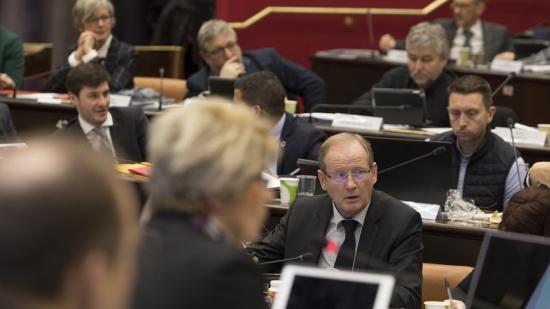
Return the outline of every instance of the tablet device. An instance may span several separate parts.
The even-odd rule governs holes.
[[[383,118],[385,124],[394,124],[409,125],[413,127],[422,127],[427,125],[426,118],[426,105],[424,92],[420,90],[408,89],[378,88],[373,88],[372,91],[373,112],[374,116],[381,117]]]
[[[387,309],[389,305],[395,281],[394,277],[390,275],[361,272],[341,271],[294,265],[288,265],[283,268],[281,279],[281,286],[273,304],[273,309],[307,309],[340,308]]]

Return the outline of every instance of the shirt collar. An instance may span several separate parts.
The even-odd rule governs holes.
[[[110,46],[112,39],[112,33],[107,39],[103,45],[97,50],[98,54],[98,57],[102,58],[106,58],[107,56],[108,50]]]
[[[277,123],[271,130],[272,135],[277,139],[280,140],[280,139],[282,132],[283,127],[286,119],[286,113],[283,113],[282,117],[280,119]]]
[[[478,37],[482,36],[482,27],[480,19],[479,19],[468,29],[473,33],[474,37]],[[461,26],[458,30],[460,34],[463,34],[464,32],[464,28],[462,27]]]
[[[352,218],[345,218],[340,214],[333,201],[332,203],[333,209],[333,213],[332,217],[331,222],[337,226],[341,221],[349,219],[353,219],[357,221],[361,227],[362,226],[363,226],[366,216],[370,204],[370,200],[369,202],[357,215]]]
[[[91,124],[79,115],[78,117],[79,123],[83,130],[86,135],[96,127],[96,126]],[[109,111],[106,120],[99,126],[102,127],[109,127],[113,125],[113,120],[111,115]]]

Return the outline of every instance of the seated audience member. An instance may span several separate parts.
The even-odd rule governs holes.
[[[16,131],[12,120],[10,111],[8,106],[4,103],[0,103],[0,143],[7,143],[14,142],[18,140]]]
[[[550,162],[536,162],[529,170],[528,176],[526,180],[527,180],[527,185],[529,186],[550,188]]]
[[[456,78],[454,74],[445,68],[448,61],[448,54],[449,50],[443,29],[440,25],[426,22],[422,22],[412,27],[410,30],[406,40],[406,49],[408,57],[407,66],[395,68],[385,73],[380,81],[371,87],[373,88],[422,89],[425,93],[427,117],[432,126],[449,127],[449,121],[446,110],[448,99],[447,88],[452,81]],[[372,105],[372,100],[371,91],[368,91],[356,100],[354,104]]]
[[[18,35],[0,26],[0,88],[20,88],[23,80],[24,70],[24,54],[22,42]]]
[[[133,88],[133,72],[136,54],[134,47],[118,40],[111,32],[115,22],[115,14],[114,7],[110,0],[77,0],[73,8],[73,17],[76,28],[80,33],[76,46],[72,47],[67,63],[56,71],[49,79],[45,86],[45,91],[52,92],[67,92],[65,85],[66,77],[71,68],[75,67],[82,63],[96,62],[102,64],[105,68],[110,76],[110,80],[109,84],[111,91],[116,92],[122,89],[126,89]]]
[[[481,63],[486,63],[494,59],[513,60],[515,56],[512,43],[511,36],[506,27],[501,25],[488,22],[481,20],[481,17],[486,8],[486,4],[487,0],[452,0],[451,4],[451,8],[453,12],[454,19],[436,19],[434,22],[442,25],[445,30],[447,41],[450,47],[450,59],[455,60],[459,58],[460,51],[465,47],[470,48],[473,55],[482,55]],[[385,34],[380,39],[379,44],[379,48],[384,51],[395,48],[403,48],[400,43],[396,41],[394,37],[389,34]]]
[[[515,194],[510,200],[507,207],[504,211],[502,221],[499,225],[499,230],[550,237],[550,190],[544,188],[530,187],[522,190]],[[453,305],[453,309],[465,309],[464,303],[470,286],[473,272],[462,281],[458,285],[453,291],[453,298],[457,299]]]
[[[521,59],[520,59],[524,64],[531,65],[546,65],[550,64],[550,47],[547,47],[528,57]]]
[[[78,117],[70,121],[67,126],[59,130],[57,134],[75,137],[89,142],[94,150],[107,152],[120,161],[126,161],[141,162],[146,160],[146,138],[148,122],[141,108],[109,108],[110,102],[110,96],[109,77],[103,66],[94,62],[79,65],[70,71],[67,77],[67,87],[70,97],[78,112]]]
[[[210,101],[189,105],[162,115],[155,119],[151,127],[155,134],[151,136],[149,148],[153,170],[150,181],[152,217],[145,226],[140,257],[139,277],[133,308],[233,308],[248,309],[265,308],[261,273],[253,261],[240,250],[242,243],[254,240],[259,236],[267,213],[264,205],[273,198],[262,177],[262,172],[270,161],[275,159],[276,144],[270,132],[270,128],[247,108],[218,102]]]
[[[496,110],[493,105],[492,90],[488,82],[480,77],[473,75],[460,77],[449,86],[449,101],[448,110],[452,131],[441,133],[431,139],[435,141],[447,141],[453,143],[453,161],[457,168],[458,180],[458,189],[465,200],[473,200],[476,206],[486,211],[503,210],[510,198],[521,189],[521,184],[525,178],[526,172],[524,160],[518,155],[519,179],[514,155],[515,149],[488,129],[488,125],[492,120]]]
[[[271,131],[275,138],[279,143],[279,153],[277,162],[271,163],[269,169],[273,174],[280,175],[288,175],[297,168],[297,159],[309,159],[317,161],[319,158],[319,149],[326,136],[323,132],[317,129],[310,124],[295,116],[285,112],[285,90],[275,74],[269,71],[262,71],[249,74],[238,79],[235,83],[235,103],[251,106],[257,114],[267,120],[272,127]]]
[[[313,106],[324,102],[324,83],[322,79],[312,72],[301,66],[279,56],[275,50],[270,48],[242,52],[238,43],[236,33],[227,22],[220,20],[210,20],[202,25],[198,34],[198,42],[201,56],[207,66],[190,76],[187,82],[188,92],[187,97],[193,97],[208,89],[208,76],[218,76],[228,78],[236,78],[242,75],[263,70],[272,71],[280,80],[289,96],[293,97],[299,94],[303,99],[306,111],[310,111]]]
[[[2,249],[0,256],[0,308],[53,308],[58,309],[81,308],[114,309],[127,308],[129,295],[133,284],[138,236],[136,201],[129,188],[117,179],[110,165],[85,149],[58,142],[36,142],[28,149],[4,156],[0,163],[0,245]]]
[[[318,177],[322,188],[329,193],[310,197],[298,198],[277,226],[262,240],[248,246],[246,250],[261,262],[295,257],[307,252],[312,254],[314,264],[324,268],[360,270],[380,270],[392,272],[397,277],[390,307],[419,308],[422,282],[422,223],[419,213],[400,201],[382,192],[372,189],[377,179],[377,170],[370,144],[359,135],[347,133],[341,133],[330,137],[321,145]],[[337,253],[323,248],[325,239],[340,248]],[[277,272],[279,268],[267,270]]]

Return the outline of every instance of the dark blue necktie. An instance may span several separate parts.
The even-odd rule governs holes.
[[[358,222],[355,220],[351,219],[341,221],[346,233],[344,241],[338,253],[334,266],[334,268],[343,269],[351,269],[353,266],[356,245],[355,234],[355,230],[357,226]]]

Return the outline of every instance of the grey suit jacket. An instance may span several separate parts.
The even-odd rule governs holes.
[[[146,161],[146,138],[148,122],[141,108],[137,107],[130,107],[128,108],[111,108],[110,110],[113,120],[113,125],[110,129],[110,134],[117,156],[119,163],[136,162]],[[67,126],[59,130],[56,134],[63,136],[63,135],[73,137],[88,142],[83,130],[77,117],[69,122]]]
[[[380,191],[374,190],[359,240],[355,263],[355,269],[388,271],[394,274],[396,278],[396,284],[391,302],[391,307],[419,308],[422,282],[422,222],[419,214],[411,208],[398,200]],[[313,264],[318,264],[324,245],[325,234],[332,215],[332,199],[326,194],[303,198],[298,198],[277,226],[262,240],[247,247],[246,251],[255,256],[262,262],[295,257],[306,252],[313,253]],[[271,272],[278,269],[266,269]]]
[[[491,61],[497,54],[508,51],[514,51],[510,34],[505,26],[488,22],[482,21],[484,55],[483,62],[484,63]],[[451,47],[458,28],[457,24],[451,19],[438,19],[433,22],[441,24],[446,32],[450,48]]]

